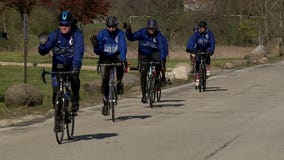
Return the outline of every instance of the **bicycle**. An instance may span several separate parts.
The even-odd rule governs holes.
[[[204,91],[206,91],[206,85],[207,81],[206,83],[207,78],[206,69],[206,57],[207,59],[206,54],[207,56],[206,52],[202,51],[204,52],[197,52],[195,53],[197,57],[195,57],[200,59],[199,69],[199,73],[196,74],[196,64],[198,63],[195,63],[194,70],[194,77],[195,83],[197,79],[196,75],[198,74],[199,76],[199,84],[197,87],[195,84],[195,88],[196,90],[199,89],[199,92]]]
[[[149,101],[149,104],[151,108],[153,108],[153,104],[156,98],[157,98],[158,103],[161,99],[161,73],[159,74],[157,74],[156,67],[156,65],[160,65],[160,62],[142,62],[143,64],[147,64],[149,65],[149,69],[147,74],[146,87],[146,96]]]
[[[118,98],[117,89],[116,70],[116,66],[122,66],[122,64],[120,63],[111,63],[109,64],[98,64],[98,69],[99,73],[101,71],[101,67],[110,67],[109,74],[110,79],[109,80],[109,89],[108,96],[107,107],[109,116],[111,111],[111,117],[113,122],[115,122],[115,105],[117,105]],[[103,72],[102,75],[104,74]]]
[[[46,83],[45,74],[55,74],[58,78],[59,84],[59,88],[56,95],[54,110],[55,108],[54,116],[55,124],[59,123],[61,128],[59,132],[59,130],[54,130],[56,137],[57,142],[58,144],[62,144],[64,135],[65,125],[67,132],[67,136],[69,140],[73,139],[74,133],[75,122],[75,118],[76,114],[71,111],[71,107],[70,103],[69,103],[72,97],[72,94],[71,83],[69,80],[69,76],[73,74],[72,71],[60,71],[56,72],[46,71],[45,68],[42,68],[42,74],[41,74],[43,82]]]

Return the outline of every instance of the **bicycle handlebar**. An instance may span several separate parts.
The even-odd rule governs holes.
[[[45,74],[58,74],[56,75],[61,74],[73,74],[73,72],[71,71],[60,71],[56,72],[50,71],[46,71],[44,67],[43,67],[41,72],[41,76],[44,83],[47,83],[45,76]]]
[[[196,51],[198,52],[194,52],[191,54],[200,55],[206,55],[210,54],[206,51]]]
[[[100,74],[101,72],[101,67],[111,66],[115,67],[113,66],[123,66],[123,64],[121,63],[98,63],[97,66],[97,74]]]
[[[154,64],[161,64],[161,62],[156,62],[154,61],[146,62],[143,61],[139,63],[144,64],[151,64],[149,65]]]
[[[97,64],[100,66],[122,66],[124,64],[120,63],[112,63],[106,64],[108,63],[104,64],[103,63],[101,64]]]

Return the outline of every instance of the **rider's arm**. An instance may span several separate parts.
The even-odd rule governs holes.
[[[123,32],[121,30],[119,33],[119,42],[120,42],[119,44],[120,58],[121,61],[126,61],[127,47],[126,39]]]
[[[196,46],[197,34],[199,33],[195,32],[189,39],[187,43],[186,50],[186,52],[190,52],[191,53],[196,52]]]
[[[208,49],[208,52],[212,55],[214,53],[215,47],[215,38],[212,32],[210,32],[212,31],[208,32],[209,37],[210,37],[209,41],[210,45]]]
[[[165,60],[168,55],[168,43],[166,37],[164,35],[160,34],[158,40],[158,47],[160,55],[160,60],[163,61]]]
[[[80,69],[82,65],[82,59],[84,52],[85,48],[83,35],[82,32],[78,31],[77,30],[74,34],[74,57],[72,61],[72,67],[75,68]]]
[[[103,44],[104,30],[103,30],[99,32],[97,36],[98,42],[98,47],[94,48],[94,50],[93,50],[96,55],[102,55],[103,51],[104,44]]]
[[[144,29],[145,28],[141,29],[133,33],[131,32],[126,32],[126,36],[129,41],[131,41],[140,40],[142,36],[143,37],[146,33],[144,30]]]
[[[46,43],[39,46],[38,49],[39,54],[44,55],[48,54],[49,52],[54,46],[56,42],[57,35],[56,31],[57,32],[57,30],[53,32],[52,32],[49,34],[48,39]]]

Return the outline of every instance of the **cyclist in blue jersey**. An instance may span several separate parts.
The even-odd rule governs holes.
[[[122,94],[123,92],[123,85],[122,81],[124,73],[127,67],[126,55],[127,53],[127,45],[125,37],[124,32],[118,28],[118,25],[119,21],[117,17],[111,16],[106,19],[106,24],[107,28],[100,31],[96,37],[96,35],[92,35],[90,39],[92,43],[95,54],[99,55],[99,63],[104,64],[118,63],[122,63],[122,66],[116,66],[117,74],[117,86],[118,94]],[[108,92],[108,83],[110,78],[109,75],[110,67],[106,66],[104,71],[101,89],[103,94],[103,99],[104,105],[102,111],[103,116],[108,114],[107,110]]]
[[[51,49],[53,53],[52,60],[52,71],[55,72],[63,70],[64,71],[71,71],[74,73],[73,76],[70,76],[71,85],[73,96],[71,100],[72,104],[72,110],[75,114],[79,109],[79,98],[80,82],[79,75],[82,64],[82,60],[85,48],[83,35],[81,31],[76,24],[77,20],[71,12],[67,11],[62,11],[58,18],[59,24],[59,28],[55,30],[49,34],[40,34],[39,38],[40,42],[38,49],[39,55],[44,55],[48,54]],[[56,75],[52,75],[53,96],[52,101],[54,106],[56,95],[58,88],[58,80]]]
[[[138,40],[138,56],[140,76],[141,87],[142,93],[142,97],[141,102],[143,103],[147,103],[146,92],[146,80],[147,74],[149,67],[145,62],[155,61],[156,62],[161,62],[161,66],[157,66],[158,75],[159,74],[161,69],[162,71],[162,85],[165,85],[166,81],[165,75],[166,67],[165,69],[166,63],[166,58],[168,55],[168,43],[167,39],[158,29],[158,24],[156,20],[152,19],[151,19],[147,21],[147,26],[133,33],[131,29],[130,24],[124,23],[124,27],[126,30],[126,36],[129,41],[134,41]]]
[[[186,52],[191,53],[201,52],[205,52],[207,57],[206,66],[207,76],[210,76],[210,61],[211,63],[210,55],[211,57],[214,53],[215,47],[215,38],[213,32],[208,29],[207,27],[207,23],[204,21],[200,21],[199,26],[199,30],[193,33],[193,34],[189,39],[186,48]],[[196,68],[195,66],[196,72],[196,84],[194,85],[198,86],[199,84],[199,79],[198,75],[200,61],[198,57],[195,58],[196,62]]]

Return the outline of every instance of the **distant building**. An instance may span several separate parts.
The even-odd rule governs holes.
[[[183,5],[184,3],[184,11],[198,11],[199,9],[199,7],[198,0],[184,0]]]
[[[184,11],[200,11],[210,8],[210,5],[212,8],[213,2],[213,1],[202,2],[201,0],[184,0],[183,4],[184,6]]]

